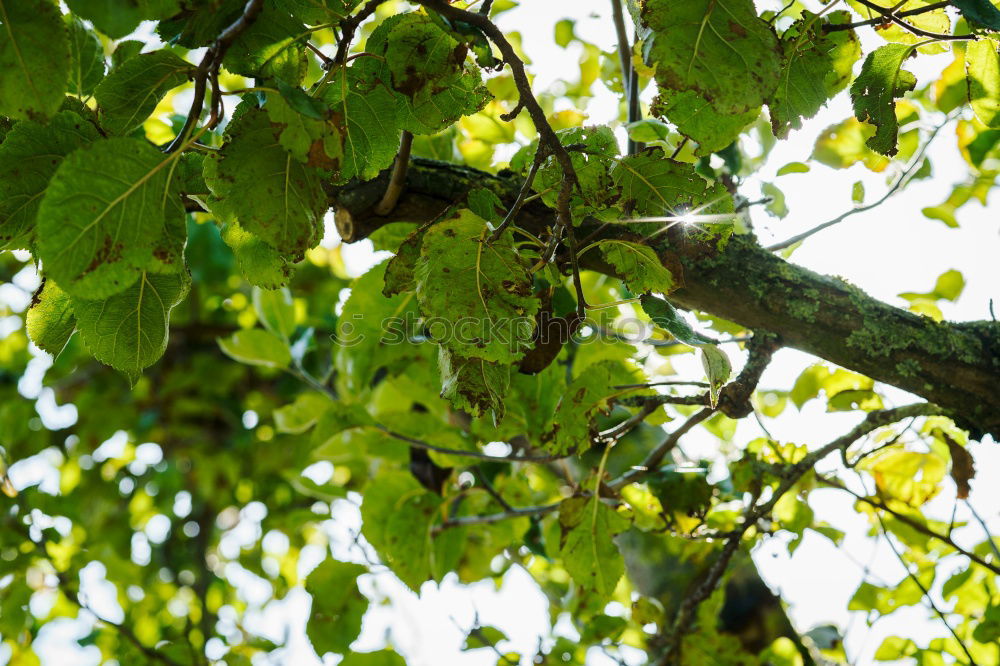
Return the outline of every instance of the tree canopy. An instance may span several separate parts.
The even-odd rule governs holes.
[[[283,658],[290,644],[254,630],[246,619],[300,593],[310,600],[305,632],[316,656],[341,655],[344,666],[408,663],[391,634],[373,651],[352,649],[374,607],[393,601],[368,582],[390,575],[414,592],[443,581],[501,581],[512,568],[527,570],[550,606],[535,652],[513,652],[503,627],[472,622],[463,649],[486,655],[487,663],[813,664],[858,663],[843,644],[845,626],[801,626],[761,580],[751,555],[763,543],[782,537],[790,554],[812,536],[842,547],[846,533],[816,511],[825,493],[846,497],[901,566],[897,581],[864,578],[848,605],[868,623],[920,606],[936,631],[887,636],[873,655],[878,662],[986,664],[1000,663],[1000,548],[970,497],[978,473],[972,443],[1000,440],[1000,322],[945,320],[941,308],[964,290],[961,268],[926,277],[933,290],[900,294],[908,309],[881,302],[860,287],[794,264],[794,251],[826,230],[937,177],[956,181],[948,199],[923,211],[928,223],[961,228],[964,205],[987,202],[1000,168],[1000,3],[989,0],[608,0],[600,14],[617,42],[609,51],[576,33],[572,6],[555,26],[554,44],[580,52],[579,68],[544,88],[506,14],[528,0],[126,0],[0,0],[0,573],[0,652],[10,664],[35,664],[52,627],[71,617],[88,628],[77,644],[95,664],[257,664]],[[859,180],[840,214],[816,211],[815,227],[774,244],[759,242],[755,222],[787,215],[787,180],[854,168],[887,175],[884,194],[872,195]],[[776,146],[792,141],[823,107],[847,96],[854,113],[822,131],[806,161],[785,163],[754,192]],[[802,442],[773,437],[768,426],[816,401],[845,416],[843,431],[816,426]],[[812,363],[786,387],[761,383],[772,359],[787,348],[809,353]],[[937,175],[932,140],[956,140],[965,172]],[[601,90],[615,96],[615,122],[593,125],[582,110]],[[347,265],[352,243],[380,252],[361,275]],[[360,515],[360,530],[342,530],[344,511]],[[933,504],[949,497],[950,521]]]

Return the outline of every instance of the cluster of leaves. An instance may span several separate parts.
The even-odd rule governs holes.
[[[955,26],[942,3],[848,2],[852,11],[791,5],[759,15],[752,0],[650,0],[630,4],[639,39],[626,65],[659,87],[651,117],[628,125],[645,149],[622,155],[613,128],[583,126],[583,115],[554,110],[557,96],[584,103],[597,80],[626,95],[628,72],[561,21],[555,42],[581,46],[580,80],[554,93],[531,93],[515,35],[495,36],[490,18],[515,5],[497,0],[478,14],[435,0],[410,5],[346,0],[142,0],[123,4],[78,0],[0,0],[0,251],[7,282],[39,277],[23,325],[0,342],[0,431],[6,459],[57,469],[58,487],[12,487],[0,529],[0,635],[18,663],[28,663],[43,625],[88,609],[82,571],[98,562],[115,588],[124,619],[105,618],[83,642],[122,662],[247,664],[255,654],[281,649],[244,624],[267,603],[302,585],[313,598],[307,633],[316,652],[345,654],[343,664],[402,664],[396,652],[352,653],[369,601],[356,580],[389,571],[417,593],[426,581],[500,579],[513,565],[528,569],[551,603],[552,625],[569,612],[580,638],[559,637],[537,660],[583,663],[590,648],[636,647],[667,663],[800,664],[844,655],[827,631],[800,638],[778,606],[775,632],[749,639],[729,611],[744,587],[763,586],[744,551],[777,530],[791,534],[790,551],[811,531],[839,545],[844,533],[816,518],[807,497],[820,483],[849,491],[912,573],[897,588],[864,582],[850,605],[873,619],[928,598],[940,556],[961,554],[969,564],[944,582],[942,597],[956,600],[947,636],[926,644],[892,637],[879,648],[878,659],[955,657],[988,664],[1000,629],[992,541],[964,549],[920,509],[951,483],[963,497],[974,474],[965,434],[930,406],[892,412],[872,379],[821,363],[805,371],[790,391],[753,391],[769,356],[751,351],[737,381],[718,335],[747,341],[742,325],[711,317],[701,333],[669,300],[685,276],[660,253],[672,243],[694,243],[711,255],[747,231],[739,182],[765,162],[767,150],[849,85],[856,115],[823,134],[813,159],[840,168],[861,162],[874,171],[918,154],[916,119],[969,106],[958,136],[973,179],[929,215],[953,225],[955,209],[990,189],[1000,162],[1000,13],[990,2],[953,2],[964,18]],[[420,219],[384,225],[371,236],[375,248],[395,255],[351,280],[339,250],[318,247],[333,203],[404,170],[412,154],[507,173],[472,184]],[[730,443],[739,418],[755,410],[768,419],[823,395],[830,410],[868,412],[864,427],[822,451],[844,455],[842,474],[820,476],[810,447],[764,438],[720,450],[718,460],[687,460],[673,446],[694,426]],[[46,427],[28,396],[30,342],[54,358],[44,382],[79,413],[71,432]],[[354,559],[330,556],[329,512],[359,502],[362,526]],[[920,89],[904,61],[955,36],[955,61],[934,84]],[[958,297],[962,275],[944,274],[931,292],[904,294],[917,312],[941,318],[935,302]],[[476,626],[466,648],[493,648],[507,664],[502,631]],[[664,388],[656,384],[696,349],[704,370]],[[535,228],[515,215],[528,198],[560,214]],[[879,26],[886,43],[863,57],[854,23]],[[238,586],[243,573],[269,583],[267,600],[249,601]],[[649,339],[630,342],[617,330],[626,317],[647,324]],[[153,20],[160,48],[126,37]],[[527,178],[515,200],[500,183],[511,171]],[[738,140],[750,132],[764,149],[756,156]],[[855,471],[876,490],[856,492]],[[547,341],[553,319],[567,335]],[[912,429],[894,422],[931,414]],[[298,564],[322,560],[305,578]],[[728,473],[706,474],[719,461]]]

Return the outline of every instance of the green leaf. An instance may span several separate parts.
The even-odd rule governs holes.
[[[219,346],[226,355],[235,360],[246,364],[271,368],[286,368],[291,361],[291,355],[287,344],[270,332],[260,329],[249,329],[237,332],[227,338],[218,339]]]
[[[283,6],[298,19],[307,24],[314,25],[330,22],[335,22],[349,15],[354,7],[358,5],[360,0],[284,0]]]
[[[535,314],[541,304],[533,295],[532,279],[528,271],[528,262],[516,252],[509,232],[492,244],[486,244],[489,233],[486,221],[464,208],[433,225],[425,231],[415,272],[418,301],[432,337],[460,356],[510,364],[520,359],[531,345]]]
[[[432,134],[452,124],[460,117],[474,113],[482,108],[492,96],[482,84],[481,76],[475,64],[465,64],[467,49],[426,14],[408,12],[389,17],[378,26],[366,43],[366,51],[382,58],[368,59],[359,66],[368,73],[369,81],[390,81],[394,93],[398,126],[416,134]]]
[[[677,91],[691,90],[712,101],[716,110],[725,114],[743,113],[760,106],[777,84],[779,76],[778,40],[771,26],[757,15],[752,0],[688,0],[682,3],[671,0],[648,0],[642,4],[641,19],[652,31],[646,42],[644,55],[647,61],[656,65],[656,79],[661,89]]]
[[[719,392],[731,375],[732,367],[727,355],[719,348],[712,344],[700,345],[702,362],[709,382],[710,403],[714,410],[718,402]]]
[[[16,119],[28,119],[41,121],[55,114],[62,104],[70,72],[70,48],[67,30],[57,6],[47,0],[0,0],[0,114]]]
[[[334,170],[339,183],[352,179],[370,180],[392,164],[400,144],[400,130],[395,123],[396,113],[396,104],[392,91],[382,82],[365,80],[355,65],[337,72],[319,95],[333,111],[333,119],[342,143],[342,159]]]
[[[263,241],[255,235],[245,230],[235,222],[229,222],[222,227],[221,234],[222,239],[233,251],[241,274],[251,284],[266,289],[278,289],[288,283],[294,269],[288,259],[272,246]]]
[[[360,593],[357,583],[358,577],[369,572],[363,565],[341,562],[328,557],[306,577],[305,588],[312,598],[312,605],[306,628],[307,635],[316,653],[321,656],[329,652],[348,653],[351,644],[360,634],[363,616],[369,605],[368,599]]]
[[[144,140],[117,138],[99,140],[72,153],[60,164],[47,189],[38,212],[38,248],[47,274],[58,282],[65,291],[80,298],[101,299],[122,291],[133,284],[146,267],[163,232],[166,215],[175,211],[172,199],[176,194],[172,180],[178,154],[164,155]]]
[[[702,94],[693,90],[677,91],[663,90],[652,106],[651,111],[654,115],[668,118],[677,128],[679,132],[697,143],[696,156],[703,156],[724,149],[735,141],[746,127],[752,123],[760,114],[760,107],[754,107],[747,111],[736,113],[720,113]]]
[[[405,660],[395,652],[389,649],[384,649],[379,651],[366,653],[354,652],[347,654],[337,666],[406,666]]]
[[[70,297],[51,280],[45,280],[39,292],[34,296],[32,304],[26,315],[26,329],[33,343],[44,351],[57,357],[65,347],[76,327],[76,322]]]
[[[449,401],[457,409],[463,410],[475,416],[479,416],[486,412],[492,412],[494,424],[499,424],[505,414],[504,397],[509,390],[510,374],[510,365],[487,362],[480,358],[466,358],[455,354],[442,345],[439,349],[439,362],[442,384],[441,396]]]
[[[376,476],[366,489],[361,509],[362,519],[362,533],[375,549],[381,558],[400,579],[417,593],[422,583],[430,578],[432,546],[430,531],[442,501],[440,497],[424,490],[411,475],[398,472],[385,472]]]
[[[639,299],[644,312],[650,317],[654,324],[667,331],[679,341],[690,346],[700,346],[706,344],[713,344],[713,340],[695,331],[670,303],[663,299],[650,294],[642,294]]]
[[[857,204],[861,204],[864,202],[865,194],[865,189],[863,181],[856,181],[852,186],[852,201]]]
[[[291,434],[301,434],[307,431],[315,425],[331,405],[331,398],[324,393],[312,391],[299,394],[292,403],[277,409],[273,413],[276,431]]]
[[[312,436],[312,446],[316,450],[316,455],[321,455],[318,450],[327,445],[338,435],[346,430],[359,427],[374,426],[375,422],[365,410],[364,405],[339,402],[331,403],[319,418]]]
[[[563,455],[573,451],[582,452],[591,447],[591,422],[599,414],[608,412],[616,397],[624,391],[613,388],[618,385],[634,383],[634,379],[624,365],[616,361],[602,361],[589,366],[567,386],[558,404],[554,418],[554,433],[550,433],[551,440],[546,445],[547,450],[555,454]]]
[[[87,28],[80,20],[74,17],[67,17],[67,23],[69,31],[70,63],[70,72],[67,92],[83,97],[89,96],[104,77],[106,64],[104,58],[103,47],[98,36]]]
[[[206,161],[206,180],[212,191],[236,216],[241,227],[283,254],[300,258],[306,250],[314,246],[322,229],[322,218],[328,206],[322,187],[322,172],[318,169],[302,164],[283,148],[266,113],[252,108],[230,124],[227,132],[229,139],[220,151]],[[214,171],[208,165],[214,161]]]
[[[73,13],[93,22],[96,28],[112,39],[119,39],[134,31],[142,20],[159,19],[166,19],[181,13],[180,0],[131,0],[124,2],[113,0],[66,0],[66,4]]]
[[[166,349],[170,311],[187,295],[190,280],[186,273],[156,274],[142,272],[138,280],[125,290],[102,300],[86,300],[73,296],[72,305],[82,339],[94,357],[124,373],[134,381],[144,369],[157,361]]]
[[[959,9],[962,15],[971,22],[973,22],[995,31],[1000,31],[1000,10],[988,0],[952,0],[952,4]]]
[[[639,293],[650,291],[656,291],[668,294],[675,286],[672,274],[662,263],[654,250],[648,246],[627,241],[610,239],[599,241],[598,247],[604,259],[615,268],[616,273],[632,293]]]
[[[670,134],[670,129],[668,125],[662,121],[655,118],[645,118],[626,125],[629,137],[635,141],[644,142],[662,141],[667,139]]]
[[[14,126],[0,146],[0,249],[11,249],[29,246],[33,241],[35,223],[40,203],[51,178],[64,157],[78,148],[99,138],[99,134],[94,126],[73,112],[63,111],[52,117],[47,126],[30,121],[21,121]]]
[[[398,366],[408,364],[417,354],[419,346],[411,341],[419,315],[415,296],[412,292],[390,297],[383,296],[382,290],[388,265],[384,263],[375,266],[351,284],[351,293],[345,303],[337,324],[336,337],[338,345],[334,352],[334,362],[337,373],[338,388],[344,395],[357,395],[369,389],[376,372],[381,368],[392,371]]]
[[[762,194],[769,199],[766,205],[767,211],[772,215],[780,219],[782,219],[788,215],[789,211],[785,200],[785,196],[782,190],[772,183],[762,183],[761,188]]]
[[[911,55],[913,47],[901,44],[889,44],[879,48],[868,55],[857,78],[850,88],[855,115],[859,121],[867,122],[876,126],[876,133],[866,141],[866,145],[874,151],[887,156],[895,155],[897,151],[898,122],[896,116],[894,99],[915,88],[917,78],[911,73],[902,69],[903,61]]]
[[[494,647],[499,643],[508,639],[505,633],[496,627],[488,626],[481,626],[473,629],[468,633],[461,649],[463,651],[467,651],[482,648],[487,648]]]
[[[468,193],[467,198],[468,207],[472,212],[486,220],[496,227],[501,223],[506,212],[502,202],[494,192],[485,188],[480,187],[473,190]]]
[[[989,127],[1000,128],[1000,53],[998,53],[998,45],[993,39],[981,39],[968,44],[965,57],[969,100],[974,112],[979,120]]]
[[[223,61],[225,68],[231,72],[245,76],[263,79],[275,78],[293,85],[298,84],[304,75],[307,64],[304,43],[308,35],[304,25],[282,10],[265,3],[261,12],[255,21],[234,40]]]
[[[194,73],[196,68],[170,51],[159,50],[149,53],[136,55],[112,71],[96,88],[94,95],[99,104],[102,127],[115,134],[126,135],[141,126],[170,90],[184,84]]]
[[[264,290],[255,286],[252,291],[252,301],[258,318],[266,329],[287,341],[295,331],[296,327],[295,305],[290,291],[286,288],[271,290]]]
[[[786,137],[790,129],[802,128],[802,119],[813,117],[827,101],[846,86],[850,79],[853,65],[860,55],[859,42],[853,30],[827,31],[823,29],[825,25],[849,22],[850,14],[844,10],[829,14],[828,23],[820,20],[820,16],[807,12],[783,34],[780,43],[783,59],[781,73],[777,87],[767,101],[769,107],[773,131],[778,138]]]
[[[810,171],[809,165],[801,162],[790,162],[778,169],[776,175],[779,176],[795,173],[806,173]]]
[[[611,172],[615,185],[621,189],[623,205],[634,208],[641,215],[659,216],[676,214],[705,205],[724,205],[729,198],[724,189],[717,184],[711,186],[695,172],[692,165],[677,162],[657,155],[658,151],[648,150],[639,154],[623,158],[616,162]]]
[[[569,203],[575,224],[590,215],[599,215],[607,211],[614,202],[616,193],[609,173],[618,154],[618,143],[609,127],[604,126],[563,129],[556,133],[562,145],[574,145],[579,149],[570,151],[570,158],[577,176],[579,187],[572,190]],[[543,202],[554,209],[557,205],[563,178],[562,168],[552,156],[542,163],[533,182],[533,189],[540,194]],[[537,144],[533,143],[518,151],[511,161],[511,169],[525,171],[536,155]]]
[[[624,560],[613,538],[629,528],[629,521],[595,497],[588,498],[574,497],[563,501],[560,506],[559,520],[563,533],[563,544],[559,554],[567,571],[584,592],[594,594],[602,601],[610,598],[624,572]]]
[[[281,96],[290,108],[308,118],[315,120],[324,120],[328,111],[325,105],[321,101],[316,98],[311,96],[298,86],[291,86],[282,81],[278,81],[277,86]]]
[[[271,122],[280,130],[279,143],[300,162],[307,163],[311,166],[325,167],[336,162],[341,156],[341,149],[339,133],[334,126],[322,120],[316,120],[292,107],[284,96],[268,93],[265,109]],[[310,97],[321,109],[327,109],[323,102]]]

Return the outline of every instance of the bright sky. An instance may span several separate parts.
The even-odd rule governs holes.
[[[946,317],[953,320],[987,319],[989,298],[1000,304],[1000,216],[973,203],[961,210],[959,230],[922,217],[921,208],[941,203],[967,171],[955,146],[953,129],[946,128],[931,151],[935,174],[870,213],[860,214],[806,241],[791,260],[819,272],[841,276],[878,298],[905,307],[899,292],[930,290],[937,275],[953,268],[961,269],[967,283],[959,302],[941,304]],[[764,578],[789,603],[792,620],[801,631],[829,622],[847,630],[846,650],[853,664],[867,664],[884,637],[897,632],[924,642],[947,632],[922,605],[904,609],[868,628],[862,615],[845,611],[867,565],[874,581],[898,582],[905,574],[886,544],[877,547],[864,536],[868,526],[842,492],[825,490],[813,493],[811,503],[818,517],[849,533],[842,549],[811,533],[790,558],[779,535],[764,542],[753,555]],[[378,649],[388,641],[407,657],[410,666],[493,665],[497,659],[488,649],[465,653],[458,651],[477,612],[481,622],[502,628],[511,640],[500,647],[532,655],[549,626],[547,603],[523,569],[510,569],[499,590],[489,581],[466,587],[448,578],[441,586],[427,582],[417,597],[385,570],[362,578],[362,590],[373,599],[390,598],[391,605],[371,605],[356,650]],[[554,23],[564,16],[577,19],[576,34],[610,51],[614,48],[613,26],[607,11],[610,0],[576,0],[572,3],[524,0],[521,7],[501,15],[500,27],[521,32],[539,90],[561,77],[576,77],[579,49],[559,49],[552,41]],[[793,236],[849,208],[852,183],[863,180],[870,201],[886,189],[886,174],[873,174],[858,166],[840,172],[818,165],[806,174],[790,174],[777,179],[791,212],[785,220],[770,219],[759,207],[753,210],[754,227],[764,244]],[[278,641],[289,635],[288,648],[270,664],[319,665],[304,636],[309,598],[299,590],[251,615],[246,626]],[[816,400],[797,412],[793,406],[769,426],[775,438],[818,446],[847,431],[859,418],[857,413],[826,414]],[[761,177],[770,181],[781,164],[808,159],[816,137],[825,127],[852,115],[846,95],[842,93],[827,109],[776,147]],[[80,651],[72,642],[88,630],[78,622],[65,621],[48,624],[36,644],[44,665],[97,664],[96,649]],[[1000,484],[992,483],[987,471],[1000,469],[1000,452],[994,442],[972,444],[981,478],[974,481],[971,500],[995,532],[1000,531]],[[360,521],[356,505],[340,500],[328,528],[334,539],[334,555],[344,560],[363,561],[351,541]],[[761,388],[788,388],[811,361],[805,354],[783,349],[764,375]],[[122,614],[98,564],[86,571],[84,586],[99,614],[114,620]],[[226,573],[251,602],[268,598],[268,584],[235,566]],[[244,508],[244,528],[228,538],[225,549],[237,549],[240,542],[257,538],[262,506]],[[610,121],[618,104],[611,92],[603,89],[585,110],[594,124]],[[347,263],[359,275],[376,260],[367,241],[345,249]],[[921,83],[929,81],[952,57],[923,56],[911,66]],[[40,406],[47,423],[76,418],[49,399]],[[715,438],[703,433],[685,440],[686,451],[716,450]],[[954,496],[946,492],[930,504],[936,518],[949,519]],[[42,472],[22,466],[11,469],[16,485],[34,483]],[[301,567],[304,574],[325,556],[319,547],[304,550]],[[982,539],[976,527],[956,530],[956,539],[967,544]],[[741,422],[737,441],[746,441],[760,434],[755,424]],[[887,392],[894,404],[908,403],[914,398],[894,389]],[[588,664],[614,664],[596,649],[588,657]],[[759,197],[759,182],[746,183],[743,193],[751,199]],[[281,552],[282,540],[268,536],[267,549]],[[23,296],[4,289],[0,299],[11,302]],[[568,620],[556,628],[567,635],[574,635]],[[761,8],[775,8],[785,3],[760,0]],[[701,374],[694,363],[677,369]],[[41,359],[30,385],[47,365]],[[23,286],[29,295],[33,285],[29,275]],[[635,653],[629,663],[642,663],[641,653]],[[877,41],[866,36],[866,50]],[[958,520],[968,520],[960,506]]]

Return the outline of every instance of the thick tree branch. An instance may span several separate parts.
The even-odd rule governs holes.
[[[1000,439],[1000,393],[994,389],[1000,372],[1000,322],[941,323],[880,302],[841,279],[823,276],[785,261],[762,248],[752,236],[734,236],[722,250],[678,227],[656,237],[654,248],[679,285],[669,298],[682,307],[708,312],[755,330],[768,331],[780,336],[782,343],[920,396],[944,408],[947,414],[980,439],[986,432]],[[414,158],[407,174],[406,188],[391,216],[375,216],[373,209],[385,190],[388,172],[370,182],[353,184],[330,191],[338,228],[346,243],[363,239],[385,224],[401,221],[419,223],[428,222],[474,187],[486,187],[510,207],[517,198],[523,180],[513,176],[495,175],[456,165]],[[540,231],[552,225],[554,213],[536,200],[523,206],[517,224],[530,231]],[[615,271],[592,252],[581,258],[581,267],[613,275]],[[594,238],[612,238],[621,233],[620,225],[607,225]],[[581,226],[581,237],[601,227],[595,223]]]

